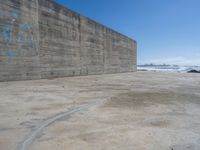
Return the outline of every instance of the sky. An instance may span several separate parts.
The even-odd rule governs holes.
[[[136,40],[138,45],[137,55],[138,59],[138,64],[146,64],[148,63],[161,64],[192,65],[200,65],[200,0],[55,0],[59,3],[66,6],[66,7],[92,19],[104,25],[132,38]]]

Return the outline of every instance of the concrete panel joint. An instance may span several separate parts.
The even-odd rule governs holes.
[[[0,77],[0,81],[26,80],[73,76],[88,75],[114,73],[127,72],[136,71],[136,42],[129,38],[90,19],[68,9],[50,0],[8,0],[0,2]]]

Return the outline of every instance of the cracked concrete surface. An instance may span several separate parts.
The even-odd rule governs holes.
[[[102,150],[106,149],[113,150],[172,150],[200,150],[200,74],[168,73],[140,72],[137,73],[131,73],[104,75],[56,79],[52,80],[21,81],[17,82],[4,82],[0,83],[0,146],[2,150],[14,150],[39,126],[52,117],[95,102],[100,102],[102,105],[93,105],[85,111],[74,113],[73,115],[64,117],[59,119],[47,126],[36,136],[31,144],[25,149],[36,150],[41,150],[45,149],[52,150],[61,150],[65,149],[76,150]]]

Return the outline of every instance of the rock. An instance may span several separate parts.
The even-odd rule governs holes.
[[[189,73],[200,73],[200,71],[193,69],[189,71],[187,72]]]

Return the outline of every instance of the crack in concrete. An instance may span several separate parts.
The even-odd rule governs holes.
[[[88,110],[90,107],[95,106],[100,103],[98,102],[94,102],[87,104],[73,109],[69,111],[61,113],[62,114],[58,114],[48,119],[43,122],[33,131],[24,139],[25,140],[21,142],[16,149],[17,150],[29,150],[27,149],[31,146],[30,145],[34,143],[35,139],[40,135],[43,130],[57,121],[64,118],[69,117],[67,118],[68,120],[71,116],[71,115]]]

